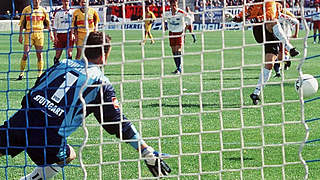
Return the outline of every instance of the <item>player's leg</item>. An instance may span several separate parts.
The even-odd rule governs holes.
[[[189,26],[187,27],[192,36],[194,44],[197,40],[195,34],[194,35],[193,30],[192,23],[191,25],[187,25]]]
[[[82,50],[85,36],[86,36],[86,33],[84,32],[78,32],[77,36],[77,40],[76,44],[77,48],[76,58],[75,59],[79,60],[81,57]]]
[[[250,96],[255,106],[260,100],[259,96],[263,87],[263,83],[264,85],[269,79],[271,74],[273,63],[276,59],[278,54],[279,54],[279,48],[280,44],[278,43],[266,43],[268,44],[264,44],[265,52],[265,64],[263,69],[261,73],[260,74],[258,82],[256,87],[254,91]],[[263,26],[261,25],[259,26],[254,26],[253,28],[253,32],[255,39],[258,43],[263,43],[263,37],[264,35],[263,30]],[[264,31],[265,33],[266,41],[276,41],[276,39],[271,32],[267,31],[266,27]]]
[[[68,48],[67,51],[68,59],[72,59],[72,48]]]
[[[54,59],[54,64],[55,64],[59,63],[59,59],[60,59],[62,53],[62,49],[56,47],[56,53]]]
[[[36,53],[38,62],[37,60],[37,63],[38,73],[37,77],[40,77],[42,73],[44,65],[43,57],[42,54],[43,46],[39,46],[35,45]]]
[[[147,39],[147,35],[150,39],[151,41],[151,44],[154,44],[155,43],[153,39],[153,37],[151,33],[151,29],[152,25],[151,23],[145,26],[146,35],[145,33],[145,39]]]
[[[68,35],[70,37],[66,38],[68,39],[67,46],[68,44],[67,49],[67,53],[68,59],[72,59],[72,53],[74,42],[74,41],[71,34],[69,32]]]
[[[75,57],[75,59],[79,60],[81,56],[82,48],[83,47],[77,47],[76,59]]]
[[[24,76],[24,72],[27,62],[28,55],[30,50],[30,46],[29,44],[25,44],[24,47],[24,53],[21,59],[20,64],[20,73],[17,79],[15,80],[22,80]]]
[[[20,73],[17,79],[15,80],[22,80],[24,76],[24,71],[27,63],[27,59],[31,48],[33,43],[32,40],[32,33],[25,33],[24,36],[24,53],[21,59],[20,64]]]
[[[183,37],[183,32],[173,33],[174,32],[169,32],[169,36],[170,46],[172,50],[173,58],[174,56],[174,61],[176,66],[176,70],[171,73],[177,74],[180,74],[182,70],[181,69],[181,51],[184,37],[183,39],[182,35]]]
[[[76,158],[76,154],[73,148],[69,145],[67,145],[68,151],[68,156],[65,160],[59,161],[54,164],[48,166],[48,165],[43,166],[38,164],[38,166],[29,174],[25,176],[21,177],[21,179],[19,180],[28,180],[33,178],[36,177],[36,179],[51,179],[61,171],[62,167],[68,164],[73,160]],[[56,156],[53,154],[49,154],[47,155]],[[54,160],[57,157],[53,157]]]
[[[150,29],[147,33],[148,36],[151,40],[151,44],[154,44],[155,42],[151,33],[151,31]]]
[[[317,31],[316,36],[318,36],[318,43],[320,43],[320,22],[318,22],[317,25]],[[317,35],[317,33],[318,33],[318,34]]]
[[[58,33],[56,38],[55,41],[55,45],[56,53],[54,57],[54,64],[57,64],[58,63],[62,53],[62,47],[63,49],[62,45],[65,40],[61,35],[63,33]]]
[[[281,64],[280,64],[283,59],[283,54],[284,52],[283,45],[284,44],[280,43],[280,48],[278,49],[280,49],[277,59],[275,61],[273,68],[275,72],[276,73],[274,77],[281,77],[281,73],[280,72],[281,68]]]
[[[289,51],[291,57],[294,57],[300,54],[300,52],[296,50],[296,48],[290,43],[281,26],[279,22],[274,22],[276,23],[270,23],[266,24],[266,27],[267,31],[272,32],[278,39],[278,40],[284,44],[286,49]]]
[[[176,70],[171,73],[178,74],[180,74],[182,70],[181,69],[181,46],[177,45],[173,46],[171,46],[172,50],[172,53],[174,57],[174,61],[176,66]]]
[[[34,34],[34,43],[36,51],[37,58],[38,62],[37,60],[38,76],[36,77],[40,77],[42,73],[44,65],[43,57],[42,52],[44,44],[44,36],[43,32],[39,33]]]
[[[266,63],[259,77],[259,79],[256,87],[254,91],[250,96],[250,97],[252,100],[254,105],[259,104],[257,103],[261,100],[260,99],[259,97],[264,84],[270,79],[270,77],[272,69],[272,63],[276,60],[277,56],[274,54],[270,53],[266,53],[265,56],[265,63]]]
[[[145,44],[147,40],[147,32],[145,28],[144,32],[144,36],[143,41],[139,44],[141,45]],[[146,26],[145,27],[146,29]]]
[[[312,43],[316,44],[317,32],[317,26],[316,28],[317,24],[315,21],[313,24],[313,36],[314,42]]]

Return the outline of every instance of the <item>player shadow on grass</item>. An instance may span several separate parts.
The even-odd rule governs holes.
[[[220,104],[218,103],[214,103],[210,104],[202,104],[202,106],[203,108],[208,107],[220,108]],[[180,106],[179,104],[170,104],[162,103],[162,107],[177,108],[181,107]],[[185,108],[187,107],[200,108],[200,104],[188,104],[182,103],[182,107]],[[239,108],[240,106],[240,104],[236,104],[227,103],[223,104],[224,107],[235,108]],[[154,104],[143,105],[142,107],[146,108],[149,107],[159,107],[159,104],[157,103],[152,103]],[[139,106],[136,106],[136,108],[139,108]]]
[[[16,79],[16,77],[13,77],[9,78],[0,78],[0,81],[9,81],[7,80],[13,81],[17,81],[17,77]],[[36,77],[28,77],[27,79],[29,80],[35,80],[38,78]],[[26,79],[25,77],[23,80],[27,80]],[[18,81],[18,82],[22,82],[20,81]]]
[[[284,81],[283,86],[288,87],[294,87],[294,82],[288,83],[290,82],[285,82]],[[281,81],[279,81],[279,84],[269,84],[266,86],[280,86],[281,85]]]
[[[255,80],[260,78],[258,77],[245,77],[247,78],[243,78],[243,80]],[[239,80],[242,78],[238,77],[240,78],[228,78],[224,77],[223,80]],[[220,77],[216,77],[218,78],[203,78],[203,80],[220,80]]]
[[[226,158],[224,159],[235,161],[241,161],[241,157],[232,157],[228,158]],[[254,160],[254,158],[243,157],[243,160]]]
[[[143,74],[139,73],[123,73],[125,74],[117,73],[108,73],[104,75],[109,77],[112,76],[123,76],[121,75],[128,76],[140,76]],[[144,73],[144,75],[157,75],[158,76],[162,74],[158,73]]]

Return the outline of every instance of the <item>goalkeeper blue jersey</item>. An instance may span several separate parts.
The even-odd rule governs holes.
[[[21,102],[22,108],[0,126],[0,153],[10,155],[13,157],[25,150],[26,150],[29,156],[37,165],[50,164],[63,161],[67,157],[70,152],[67,143],[67,137],[79,127],[83,121],[85,115],[93,114],[107,132],[119,138],[126,139],[130,139],[137,136],[137,132],[133,125],[128,121],[121,121],[127,118],[120,113],[119,105],[116,98],[114,89],[99,67],[91,63],[86,70],[84,61],[74,60],[62,60],[61,62],[53,66],[43,73]],[[79,100],[81,95],[85,101]]]
[[[57,133],[63,137],[67,137],[80,126],[83,120],[83,116],[84,112],[83,103],[80,99],[80,95],[82,95],[84,102],[88,106],[86,109],[86,115],[93,113],[99,122],[108,122],[108,125],[102,125],[110,134],[114,134],[120,137],[119,121],[126,118],[120,114],[118,102],[115,96],[115,92],[108,78],[104,76],[104,75],[98,66],[90,63],[89,62],[88,69],[85,69],[85,61],[65,59],[58,64],[52,67],[45,72],[36,83],[36,85],[30,90],[24,103],[22,103],[23,107],[28,108],[37,112],[41,112],[45,116],[39,116],[36,114],[38,118],[31,116],[28,121],[32,123],[35,126],[57,129]],[[123,138],[130,138],[135,134],[130,129],[132,123],[124,122],[121,129],[124,133]],[[40,122],[39,117],[44,118]],[[104,111],[100,114],[100,110]],[[101,110],[101,104],[103,105]],[[113,124],[109,122],[115,122]]]

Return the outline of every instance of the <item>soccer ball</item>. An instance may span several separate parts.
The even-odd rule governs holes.
[[[304,98],[309,97],[317,93],[318,87],[318,83],[317,79],[312,76],[313,75],[307,74],[303,74],[301,78],[303,80],[301,84],[300,81],[301,80],[296,80],[295,85],[295,89],[299,94],[299,89],[302,88],[302,93]]]

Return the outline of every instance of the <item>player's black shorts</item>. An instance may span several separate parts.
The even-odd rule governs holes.
[[[253,32],[255,40],[259,43],[263,43],[263,34],[265,33],[266,41],[279,41],[274,35],[274,34],[269,32],[265,27],[264,29],[265,32],[263,32],[263,25],[259,25],[257,26],[253,26]],[[279,50],[280,43],[265,43],[264,45],[265,49],[265,53],[271,53],[278,56]]]
[[[0,128],[0,153],[4,155],[10,155],[14,157],[20,153],[25,150],[34,163],[39,165],[53,164],[64,160],[62,159],[70,156],[70,150],[68,145],[62,145],[62,137],[58,133],[58,128],[56,127],[49,128],[41,125],[37,125],[29,119],[33,118],[37,122],[45,122],[44,114],[40,112],[34,113],[30,113],[30,110],[27,117],[26,115],[26,111],[22,110],[19,110],[7,121]],[[62,150],[66,154],[62,157],[61,155]],[[28,123],[28,127],[26,126]]]

